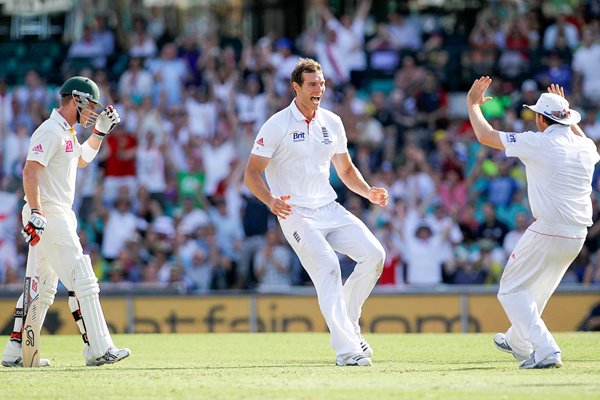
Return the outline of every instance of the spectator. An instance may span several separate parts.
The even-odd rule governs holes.
[[[279,239],[279,233],[277,229],[270,229],[267,233],[264,247],[255,254],[254,261],[254,272],[258,285],[258,289],[263,291],[282,290],[288,289],[291,285],[291,256],[290,252],[286,247],[282,245]]]
[[[141,105],[144,98],[151,95],[153,82],[152,74],[145,70],[142,65],[142,59],[138,57],[131,57],[129,61],[129,67],[120,77],[118,86],[119,94],[123,100],[128,101],[135,105]]]
[[[79,58],[88,59],[90,64],[95,68],[105,68],[107,60],[106,54],[106,50],[103,46],[103,43],[99,42],[97,37],[94,37],[94,33],[90,25],[85,25],[83,29],[83,33],[81,38],[73,43],[69,48],[67,57],[70,59]]]
[[[572,63],[572,68],[575,74],[575,81],[574,85],[576,89],[576,93],[581,94],[591,101],[600,103],[600,75],[598,72],[598,61],[600,58],[600,43],[595,42],[594,31],[590,28],[584,29],[582,46],[575,50]]]

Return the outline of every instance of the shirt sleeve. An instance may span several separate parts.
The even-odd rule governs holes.
[[[27,158],[27,160],[39,162],[41,164],[46,167],[61,145],[61,137],[48,130],[41,130],[37,129],[31,137]]]
[[[345,129],[341,120],[342,119],[338,119],[338,139],[336,143],[335,152],[335,154],[341,154],[346,153],[348,152],[347,143],[347,138],[346,134]]]
[[[500,139],[505,148],[505,153],[507,157],[514,157],[530,159],[535,159],[541,156],[543,157],[543,148],[540,147],[539,133],[530,131],[521,133],[509,132],[504,132],[500,131],[499,134]]]
[[[272,120],[268,120],[260,129],[253,146],[251,153],[262,157],[271,158],[281,142],[282,138],[285,134],[284,130],[279,126],[275,124]]]

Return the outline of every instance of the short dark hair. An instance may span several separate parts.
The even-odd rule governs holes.
[[[560,123],[550,118],[545,115],[540,113],[545,123],[550,126],[551,125],[555,124],[559,124]]]
[[[308,58],[300,58],[293,71],[291,75],[291,83],[296,83],[301,86],[303,83],[303,73],[309,73],[322,72],[322,66],[316,61],[312,59]]]

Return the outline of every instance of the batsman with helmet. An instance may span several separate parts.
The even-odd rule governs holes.
[[[27,261],[28,278],[32,270],[37,278],[38,324],[40,328],[49,307],[53,303],[59,278],[69,292],[69,306],[80,330],[85,344],[83,353],[87,366],[97,366],[116,362],[130,355],[130,349],[115,347],[108,329],[99,300],[99,286],[88,255],[84,254],[77,233],[77,220],[72,208],[74,199],[77,168],[85,168],[96,156],[104,138],[121,121],[117,111],[110,105],[101,110],[98,85],[88,78],[77,76],[66,80],[60,89],[60,107],[52,112],[49,118],[41,124],[31,137],[29,150],[23,172],[23,183],[26,202],[22,211],[23,227],[22,234],[30,246]],[[2,366],[17,367],[23,365],[22,347],[23,321],[27,314],[27,300],[22,294],[16,305],[14,329],[3,356]],[[73,126],[78,123],[88,128],[94,126],[93,133],[83,144],[79,144]],[[49,366],[49,360],[41,359],[35,366]]]

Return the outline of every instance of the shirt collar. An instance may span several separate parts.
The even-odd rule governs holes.
[[[65,131],[71,131],[72,129],[71,125],[65,120],[63,116],[59,113],[57,109],[54,109],[51,114],[50,118],[57,122]]]
[[[291,103],[290,107],[293,115],[297,120],[298,121],[307,121],[306,117],[304,116],[297,106],[295,102],[296,99],[294,98]],[[313,117],[313,119],[317,119],[318,113],[318,108]]]
[[[545,133],[554,133],[554,132],[562,134],[569,132],[571,126],[567,125],[560,124],[556,123],[558,124],[553,124],[548,127],[544,132]]]

